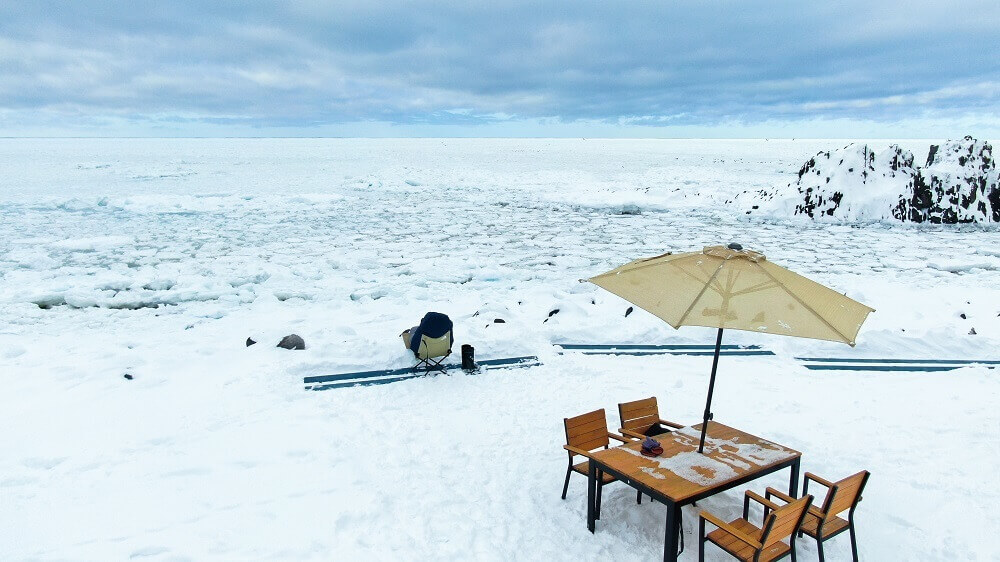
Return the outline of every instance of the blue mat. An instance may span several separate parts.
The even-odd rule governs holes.
[[[666,354],[677,355],[712,356],[715,352],[715,346],[710,344],[663,344],[659,345],[649,344],[554,344],[564,351],[575,351],[587,355],[620,355],[635,356],[662,355]],[[720,355],[731,356],[742,356],[775,355],[771,351],[763,349],[756,345],[743,346],[735,345],[722,345],[720,349]]]
[[[312,390],[316,391],[347,387],[386,384],[419,377],[443,373],[460,369],[461,365],[457,363],[442,365],[444,370],[415,370],[411,368],[403,368],[388,370],[380,370],[304,377],[303,381],[306,390]],[[541,365],[536,356],[524,356],[520,357],[486,360],[477,362],[477,368],[473,374],[496,368],[521,368]]]
[[[931,372],[948,371],[971,365],[985,365],[992,369],[995,365],[1000,365],[1000,360],[934,359],[893,359],[871,358],[828,358],[796,357],[796,359],[805,362],[805,368],[812,370],[869,371],[914,372]]]

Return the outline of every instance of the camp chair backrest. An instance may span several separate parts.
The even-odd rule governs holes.
[[[569,446],[588,451],[609,446],[609,441],[605,411],[604,408],[564,420],[567,442]]]
[[[765,548],[785,539],[797,531],[812,500],[812,496],[804,496],[775,510],[770,513],[764,523],[761,541]]]
[[[426,359],[446,356],[450,354],[451,338],[451,331],[438,338],[432,338],[425,335],[421,337],[421,342],[417,354],[418,359],[424,360]]]
[[[825,499],[822,510],[825,515],[824,520],[829,520],[846,510],[855,506],[860,499],[860,496],[869,475],[868,471],[864,470],[837,482],[829,490]]]
[[[643,433],[649,429],[653,424],[658,423],[660,418],[658,409],[657,400],[654,396],[650,398],[619,404],[619,411],[621,424],[621,428],[627,430],[639,433]]]

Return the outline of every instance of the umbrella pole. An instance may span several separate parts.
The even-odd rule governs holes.
[[[718,333],[709,386],[701,433],[700,442],[698,452],[703,454],[704,445],[708,424],[712,416],[710,409],[713,395],[718,363],[721,349],[721,345],[723,333],[723,329],[719,328]]]

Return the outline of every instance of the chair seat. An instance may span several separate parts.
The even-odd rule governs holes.
[[[721,528],[706,534],[706,538],[733,556],[745,562],[749,562],[754,559],[755,549],[730,534]],[[764,548],[758,560],[762,562],[766,562],[779,559],[787,555],[791,550],[790,546],[783,542],[778,542],[768,547]],[[729,524],[749,537],[759,541],[762,533],[761,529],[744,519],[735,519]]]
[[[584,461],[584,462],[576,464],[572,466],[572,470],[585,476],[589,474],[589,461]],[[606,484],[607,483],[615,481],[616,479],[615,477],[606,473],[602,473],[602,483]]]
[[[849,522],[839,517],[831,517],[823,526],[823,538],[830,537],[843,531],[849,527]],[[813,538],[817,538],[817,530],[820,519],[815,514],[810,512],[806,516],[801,527],[801,531]]]

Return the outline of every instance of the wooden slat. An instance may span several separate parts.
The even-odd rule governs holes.
[[[811,501],[811,496],[805,496],[772,512],[769,517],[774,518],[764,546],[769,546],[782,540],[793,534],[799,521],[803,513],[808,507]]]
[[[837,491],[830,505],[827,515],[828,517],[837,515],[848,509],[853,505],[858,494],[864,478],[864,472],[860,472],[842,480],[836,484]]]
[[[586,449],[582,444],[597,441],[601,441],[603,442],[602,446],[609,443],[608,432],[606,426],[601,426],[596,429],[571,437],[568,444],[575,447]]]
[[[756,549],[752,547],[745,542],[737,538],[725,530],[720,528],[707,534],[706,538],[731,554],[742,560],[751,560],[756,552]],[[737,519],[728,524],[745,535],[759,542],[760,534],[760,530],[750,522],[742,519]]]
[[[589,450],[597,449],[609,445],[609,440],[605,431],[602,437],[597,437],[592,439],[588,441],[582,442],[577,446],[582,449]]]
[[[595,419],[573,427],[567,427],[567,436],[572,439],[580,435],[592,432],[599,429],[606,431],[607,429],[606,421],[603,419]]]
[[[620,413],[627,418],[637,417],[645,414],[639,413],[637,416],[637,412],[648,411],[657,412],[657,401],[655,397],[650,397],[650,398],[624,403],[619,404]]]
[[[606,423],[606,418],[604,408],[583,414],[570,418],[565,418],[565,425],[567,429],[571,428],[591,422],[595,420],[600,420]]]

